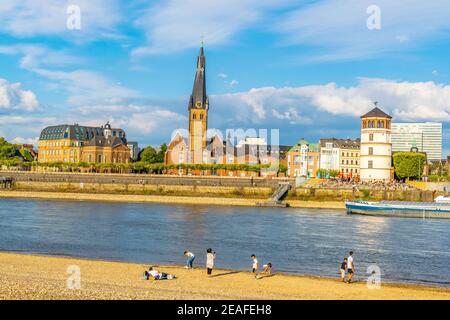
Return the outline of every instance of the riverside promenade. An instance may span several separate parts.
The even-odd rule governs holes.
[[[280,185],[288,183],[293,187],[287,194],[285,200],[291,207],[312,208],[344,209],[346,200],[378,201],[383,200],[426,201],[433,201],[435,197],[440,194],[433,191],[421,190],[405,184],[395,183],[390,183],[386,185],[372,184],[359,184],[356,191],[352,190],[352,183],[314,179],[299,187],[295,187],[295,180],[290,178],[260,177],[235,177],[135,174],[75,173],[63,173],[57,172],[37,173],[26,171],[0,171],[0,177],[7,177],[12,179],[13,183],[7,188],[0,187],[0,197],[35,198],[90,201],[88,200],[105,201],[136,202],[185,204],[222,205],[254,206],[268,201]]]
[[[276,274],[256,280],[250,272],[215,269],[212,277],[208,277],[202,266],[191,271],[178,266],[155,266],[159,270],[177,275],[177,280],[148,281],[142,280],[142,272],[152,264],[138,264],[53,257],[0,253],[0,299],[44,299],[48,300],[65,299],[221,299],[229,300],[242,299],[344,299],[362,300],[367,299],[387,300],[391,299],[410,300],[433,299],[450,299],[450,290],[446,289],[412,285],[388,284],[382,283],[381,289],[368,289],[365,280],[349,285],[334,279],[280,274]],[[80,267],[80,289],[68,289],[67,284],[68,275],[67,270],[70,265]]]

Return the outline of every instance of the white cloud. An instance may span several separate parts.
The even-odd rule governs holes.
[[[0,33],[5,33],[20,37],[29,37],[37,35],[56,35],[85,41],[90,38],[115,37],[119,36],[114,29],[121,20],[119,5],[118,0],[78,0],[74,1],[64,0],[23,0],[19,1],[15,0],[1,0],[0,5]],[[67,27],[67,20],[69,16],[67,13],[67,6],[73,4],[78,5],[81,10],[81,30],[69,30]]]
[[[72,105],[93,104],[107,104],[129,98],[138,97],[139,95],[136,91],[125,87],[111,81],[102,75],[92,71],[86,70],[64,71],[56,71],[38,68],[32,70],[42,76],[57,83],[69,93],[69,96],[67,102]]]
[[[17,144],[30,144],[36,147],[38,144],[39,137],[38,136],[36,137],[27,138],[19,137],[19,136],[12,139],[11,142]]]
[[[225,79],[228,77],[227,74],[223,73],[219,73],[217,76],[220,78]]]
[[[106,105],[84,105],[76,108],[67,116],[65,121],[69,123],[82,123],[86,125],[98,126],[108,121],[114,126],[121,127],[126,130],[129,139],[133,140],[148,141],[154,137],[158,137],[156,141],[168,141],[170,137],[170,133],[176,128],[187,127],[187,118],[185,114],[178,113],[158,104],[145,103],[139,104],[130,102],[125,99],[114,104]]]
[[[168,0],[151,6],[142,17],[136,21],[136,26],[145,31],[149,44],[134,50],[134,55],[174,52],[180,50],[199,46],[200,39],[204,35],[205,42],[209,45],[222,44],[230,40],[232,36],[264,19],[267,10],[279,7],[290,1],[284,0],[216,0],[212,1],[196,0]]]
[[[221,110],[227,110],[230,114],[229,107],[234,108],[235,120],[254,123],[270,123],[274,119],[291,123],[310,123],[313,119],[322,120],[330,115],[356,118],[373,108],[373,101],[379,101],[381,108],[392,115],[395,121],[435,121],[450,122],[450,85],[438,84],[434,82],[402,82],[384,79],[368,78],[361,78],[355,86],[347,87],[339,86],[334,83],[297,87],[289,87],[279,88],[271,87],[255,88],[245,92],[212,96],[212,106],[219,105]]]
[[[279,120],[283,120],[287,121],[291,124],[310,124],[312,120],[308,117],[299,115],[298,110],[292,107],[288,107],[286,111],[280,112],[275,109],[272,109],[272,112],[273,116]]]
[[[240,82],[234,79],[230,81],[229,86],[231,88],[236,87],[239,83]]]
[[[0,46],[0,54],[11,55],[21,55],[20,64],[21,68],[32,70],[40,65],[55,66],[59,67],[64,66],[78,64],[85,62],[85,58],[69,54],[66,50],[51,50],[43,46],[39,45],[19,44],[8,46]]]
[[[388,52],[393,52],[428,41],[433,37],[448,38],[448,30],[450,30],[450,8],[448,0],[435,0],[431,1],[413,0],[394,1],[390,0],[379,0],[375,2],[371,0],[324,0],[313,2],[290,13],[274,26],[273,31],[278,32],[284,35],[284,45],[308,45],[318,49],[315,55],[308,60],[327,60],[350,59],[371,57]],[[381,11],[381,30],[368,30],[366,21],[369,16],[366,11],[369,5],[377,4]]]
[[[40,109],[40,105],[38,100],[35,94],[31,91],[23,89],[22,85],[19,83],[10,83],[6,80],[0,78],[0,110],[7,110],[11,111],[14,110],[35,111]]]

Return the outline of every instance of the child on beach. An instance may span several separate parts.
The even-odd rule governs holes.
[[[188,269],[193,269],[193,262],[195,258],[195,256],[192,252],[188,251],[184,251],[184,256],[188,257],[187,258],[186,266],[184,266]]]
[[[347,268],[347,258],[344,258],[342,263],[341,264],[340,273],[341,271],[341,279],[344,283],[345,281],[346,283],[345,276]]]
[[[270,262],[264,265],[263,266],[263,272],[261,273],[268,274],[270,275],[272,270],[272,265]]]
[[[212,274],[212,271],[214,267],[214,262],[216,257],[216,253],[212,251],[212,250],[210,247],[208,250],[207,248],[206,262],[207,274],[210,275]]]
[[[252,254],[254,255],[251,255],[252,263],[252,272],[254,275],[256,279],[257,277],[257,273],[259,266],[258,259],[257,261],[256,255]]]

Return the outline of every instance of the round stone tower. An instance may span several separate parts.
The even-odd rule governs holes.
[[[372,181],[381,180],[386,181],[391,179],[391,161],[392,155],[391,132],[391,117],[376,106],[376,107],[361,117],[362,121],[361,138],[360,165],[360,177],[362,181]]]

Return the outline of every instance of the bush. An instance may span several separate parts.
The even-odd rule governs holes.
[[[425,160],[425,155],[421,153],[413,152],[398,152],[393,154],[394,165],[394,169],[396,177],[401,180],[413,178],[414,179],[420,179],[422,176]]]

